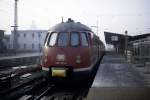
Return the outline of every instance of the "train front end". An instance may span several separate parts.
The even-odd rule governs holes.
[[[48,33],[46,38],[43,52],[42,69],[43,70],[47,72],[48,72],[48,77],[52,77],[55,78],[55,77],[59,78],[76,77],[80,77],[80,76],[89,74],[92,68],[91,59],[90,60],[91,52],[90,45],[91,43],[89,30],[86,26],[82,25],[79,23],[75,23],[71,21],[71,22],[62,23],[57,25]]]

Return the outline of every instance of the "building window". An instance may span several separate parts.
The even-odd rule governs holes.
[[[39,50],[41,48],[41,44],[39,42]]]
[[[17,37],[20,37],[20,34],[17,34]]]
[[[38,35],[39,39],[41,36],[41,34],[39,32]]]
[[[32,44],[32,49],[34,49],[34,44]]]
[[[24,32],[24,37],[25,39],[26,35]]]
[[[34,33],[32,33],[32,37],[34,38]]]
[[[24,44],[24,49],[26,49],[26,44]]]
[[[18,43],[18,48],[20,48],[20,45]]]

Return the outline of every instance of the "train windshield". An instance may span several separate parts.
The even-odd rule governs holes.
[[[58,33],[51,33],[50,37],[49,38],[48,45],[50,46],[54,46],[56,44],[57,36]]]
[[[68,44],[68,33],[59,33],[58,38],[58,46],[67,46]]]
[[[81,33],[81,45],[84,46],[88,46],[88,42],[87,35],[85,33]]]
[[[71,46],[78,46],[79,44],[79,34],[77,33],[71,33]]]

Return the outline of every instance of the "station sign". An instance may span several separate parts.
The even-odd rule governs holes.
[[[118,41],[118,36],[111,36],[111,41]]]

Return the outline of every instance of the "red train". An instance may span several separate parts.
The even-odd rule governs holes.
[[[63,22],[52,27],[50,31],[49,31],[47,35],[44,43],[44,47],[42,61],[42,70],[48,72],[48,76],[51,77],[78,77],[86,75],[90,75],[94,66],[99,59],[103,56],[105,49],[104,45],[103,44],[100,40],[98,36],[97,36],[92,32],[90,28],[84,25],[79,22],[75,22],[71,19],[67,19],[69,20],[67,22]]]

